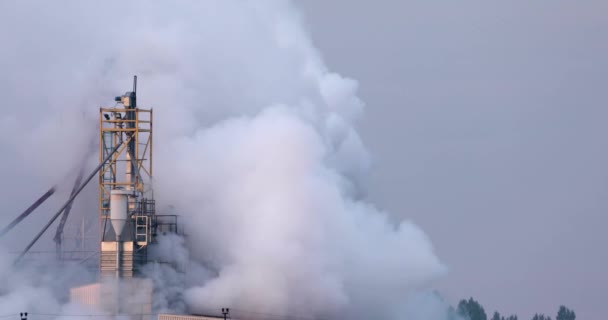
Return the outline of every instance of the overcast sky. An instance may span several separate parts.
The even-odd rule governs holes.
[[[390,212],[394,218],[412,219],[431,237],[438,255],[451,271],[435,284],[451,303],[471,296],[480,301],[490,316],[495,309],[504,314],[516,313],[523,320],[540,311],[554,317],[560,303],[576,310],[579,319],[604,319],[608,282],[608,232],[608,101],[608,0],[422,1],[304,0],[295,2],[302,9],[314,41],[331,70],[358,80],[362,99],[367,103],[366,113],[359,125],[374,160],[368,193],[373,203]],[[79,105],[60,98],[66,93],[56,89],[72,86],[80,77],[70,77],[71,82],[56,81],[54,70],[78,57],[73,64],[83,68],[81,54],[118,43],[113,39],[85,33],[92,29],[82,28],[82,33],[92,41],[79,44],[78,56],[50,37],[41,43],[61,60],[55,66],[38,57],[39,50],[0,50],[5,63],[0,88],[4,88],[4,111],[11,107],[11,97],[27,105],[55,103],[48,110],[58,110],[58,105]],[[35,177],[3,189],[5,210],[30,202],[31,194],[22,192],[36,185],[36,195],[46,190],[50,177]],[[5,157],[0,168],[6,181],[31,171],[35,157]],[[3,19],[6,25],[25,20],[26,15],[53,34],[91,17],[63,22],[46,25],[31,16],[34,12],[25,9]],[[25,31],[18,26],[4,30],[5,39],[29,45],[31,38],[6,36]],[[15,134],[43,136],[46,131],[18,132],[2,122],[7,142]],[[32,82],[28,86],[46,94],[26,95],[10,87]],[[64,197],[51,200],[39,211],[55,208]],[[50,157],[45,161],[51,169],[62,157]],[[31,219],[36,231],[47,221]],[[114,25],[105,18],[88,23]],[[96,83],[85,87],[97,93]],[[11,68],[16,54],[19,68]],[[13,108],[25,114],[28,109]],[[35,113],[46,118],[49,113]],[[62,132],[71,139],[72,132]]]
[[[366,115],[360,124],[363,137],[375,157],[370,195],[378,205],[399,217],[412,219],[429,234],[441,259],[450,267],[450,273],[436,285],[452,303],[472,295],[486,307],[486,312],[517,313],[521,319],[529,319],[537,311],[554,316],[560,303],[573,308],[580,319],[605,319],[604,306],[608,284],[607,216],[608,208],[608,27],[608,1],[555,0],[551,1],[398,1],[306,0],[298,3],[304,12],[314,40],[332,69],[359,80],[361,95],[367,105]]]

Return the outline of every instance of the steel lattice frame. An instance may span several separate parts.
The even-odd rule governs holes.
[[[152,144],[153,136],[152,132],[153,114],[152,109],[100,108],[100,130],[99,135],[100,161],[117,145],[122,141],[124,142],[117,152],[102,168],[99,172],[99,212],[100,224],[102,228],[110,217],[110,194],[112,189],[121,188],[133,191],[137,198],[146,198],[150,192],[149,198],[153,198],[152,191],[152,180],[153,172],[152,159],[153,151]],[[135,178],[130,181],[126,181],[124,172],[127,161],[127,152],[129,143],[134,146],[132,163],[136,171],[131,173]],[[134,120],[129,120],[124,115],[128,112],[133,112]],[[103,229],[101,231],[99,236],[103,237]],[[134,122],[134,126],[129,125]]]

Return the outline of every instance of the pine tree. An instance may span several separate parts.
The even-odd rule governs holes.
[[[559,309],[556,318],[556,320],[575,320],[576,318],[575,312],[562,305]]]
[[[531,319],[534,320],[551,320],[551,317],[547,316],[546,316],[543,314],[535,314],[533,318]]]
[[[461,300],[458,305],[458,314],[471,320],[487,320],[487,316],[482,306],[476,301],[472,297],[468,300]]]

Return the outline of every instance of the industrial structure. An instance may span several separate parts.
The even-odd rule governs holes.
[[[137,104],[137,77],[134,77],[133,90],[115,98],[116,104],[112,107],[99,109],[99,164],[89,175],[85,176],[84,163],[79,171],[68,199],[17,258],[15,264],[19,262],[54,222],[61,216],[54,238],[56,244],[58,257],[62,258],[62,240],[64,236],[64,229],[74,200],[87,184],[97,175],[98,183],[99,257],[98,282],[70,289],[70,297],[73,302],[118,314],[141,315],[136,319],[142,319],[152,313],[152,296],[154,288],[151,280],[144,277],[142,273],[143,266],[149,262],[149,249],[157,240],[158,235],[166,233],[177,233],[177,215],[159,215],[156,210],[153,187],[153,114],[152,109],[139,108]],[[55,192],[56,187],[52,187],[5,228],[0,230],[0,238],[29,215]],[[173,319],[181,316],[162,315],[162,319]],[[84,223],[81,232],[84,238]]]
[[[155,242],[157,234],[164,232],[177,232],[177,217],[173,215],[157,215],[152,182],[153,172],[153,109],[142,109],[137,106],[136,86],[137,82],[135,77],[133,90],[115,99],[118,104],[113,108],[100,108],[99,121],[99,158],[102,166],[99,172],[99,212],[101,241],[100,242],[100,271],[102,276],[109,276],[116,272],[116,277],[131,277],[138,274],[140,268],[148,262],[148,246]],[[109,161],[102,161],[109,156]]]

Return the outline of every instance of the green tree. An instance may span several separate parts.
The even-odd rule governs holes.
[[[575,320],[576,318],[575,312],[562,305],[559,309],[556,318],[556,320]]]
[[[510,315],[510,316],[505,319],[507,320],[518,320],[518,317],[515,315]]]
[[[531,319],[534,320],[551,320],[551,317],[547,316],[546,316],[543,314],[535,314],[533,318]]]
[[[487,316],[482,306],[476,301],[472,297],[468,300],[461,300],[458,305],[458,314],[462,316],[471,320],[487,320]]]
[[[500,314],[496,311],[495,311],[491,319],[492,320],[501,320]]]

